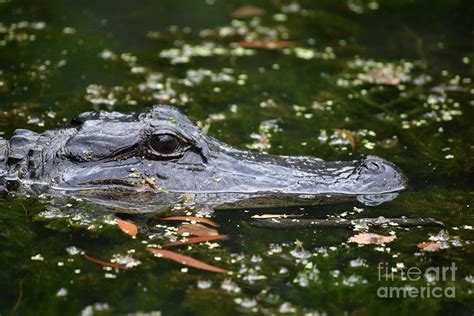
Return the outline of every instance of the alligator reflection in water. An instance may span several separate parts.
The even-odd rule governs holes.
[[[40,134],[26,130],[17,130],[9,141],[0,138],[0,190],[71,196],[119,208],[126,212],[141,212],[156,211],[177,203],[184,196],[192,197],[196,204],[213,206],[218,209],[306,205],[353,200],[357,200],[367,205],[376,205],[395,198],[400,190],[406,189],[406,179],[400,170],[391,163],[375,156],[369,156],[362,160],[329,162],[317,158],[301,156],[295,157],[269,155],[240,150],[229,146],[211,137],[198,128],[183,114],[174,107],[159,105],[143,113],[122,114],[115,112],[86,112],[75,118],[67,128],[47,131]]]

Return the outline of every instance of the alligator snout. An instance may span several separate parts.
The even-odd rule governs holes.
[[[393,164],[377,156],[368,156],[367,158],[363,159],[355,171],[357,175],[354,185],[355,185],[354,190],[362,193],[364,190],[367,194],[380,193],[378,194],[396,192],[405,189],[407,181],[401,170]]]

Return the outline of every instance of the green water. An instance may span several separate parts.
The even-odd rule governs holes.
[[[201,271],[151,256],[145,244],[161,244],[170,240],[165,235],[151,240],[139,233],[135,240],[120,231],[113,223],[115,215],[90,205],[58,203],[47,197],[0,196],[0,315],[107,315],[149,313],[169,315],[262,314],[287,313],[294,314],[364,315],[439,314],[471,315],[474,311],[474,273],[473,158],[474,68],[473,26],[474,6],[470,1],[412,1],[404,0],[370,1],[254,1],[266,13],[256,17],[231,18],[232,12],[248,2],[238,1],[71,1],[4,1],[0,1],[0,137],[9,138],[17,127],[39,131],[59,127],[79,113],[90,110],[141,111],[156,103],[175,104],[212,135],[234,146],[277,154],[317,156],[329,160],[351,160],[373,153],[399,165],[409,179],[409,188],[393,201],[374,207],[348,204],[281,210],[218,212],[211,218],[220,224],[219,232],[229,239],[210,244],[177,247],[172,250],[232,271],[229,275]],[[346,218],[375,217],[432,217],[445,223],[445,233],[435,227],[413,228],[371,228],[367,231],[397,238],[386,245],[358,245],[347,240],[360,232],[351,229],[267,230],[248,225],[252,214],[287,213],[324,218],[333,214]],[[73,245],[93,257],[109,262],[116,255],[129,255],[142,263],[125,271],[108,270],[70,252]],[[407,286],[440,290],[441,297],[384,298],[380,289]],[[236,43],[241,42],[276,42],[279,47],[247,50]],[[420,251],[416,244],[425,241],[437,242],[443,248],[433,252]],[[424,272],[418,280],[403,280],[400,273],[411,268]],[[426,273],[454,266],[458,268],[446,278]],[[386,267],[395,269],[393,281],[378,275]],[[148,225],[164,224],[156,220]],[[304,253],[295,243],[303,244]]]

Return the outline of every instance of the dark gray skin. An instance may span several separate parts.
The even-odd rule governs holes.
[[[9,141],[0,138],[0,190],[75,197],[84,199],[112,207],[122,212],[139,213],[158,211],[183,200],[220,209],[230,209],[300,205],[312,205],[324,203],[357,200],[367,205],[376,205],[395,198],[399,191],[406,189],[406,178],[395,165],[376,156],[369,156],[362,160],[329,162],[317,158],[301,156],[295,157],[269,155],[233,148],[211,137],[197,127],[183,114],[174,107],[166,106],[156,106],[145,113],[122,114],[115,112],[87,112],[74,119],[68,128],[46,131],[40,134],[25,130],[17,130]]]

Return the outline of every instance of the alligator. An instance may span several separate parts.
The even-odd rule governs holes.
[[[164,105],[157,105],[142,113],[96,112],[86,112],[73,119],[67,127],[38,133],[24,129],[17,129],[10,140],[0,138],[0,191],[72,197],[116,208],[123,212],[138,213],[152,212],[164,209],[182,200],[191,199],[197,204],[218,209],[236,209],[312,205],[345,201],[357,201],[367,205],[375,205],[394,199],[407,185],[407,181],[400,169],[393,164],[377,156],[368,156],[360,160],[346,161],[329,161],[307,156],[278,156],[234,148],[210,136],[192,123],[190,119],[175,107]]]

